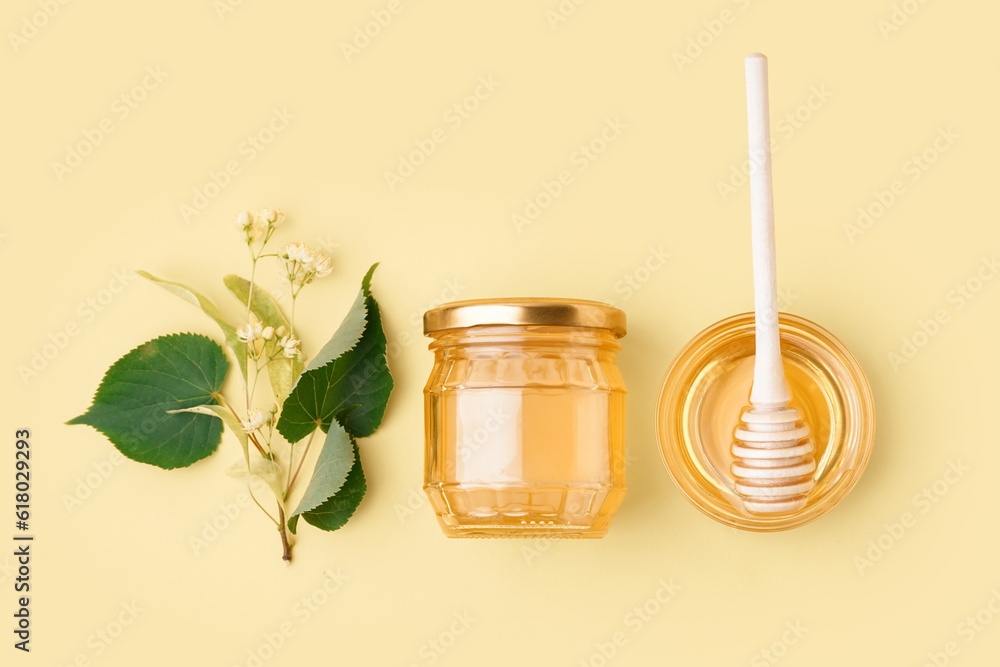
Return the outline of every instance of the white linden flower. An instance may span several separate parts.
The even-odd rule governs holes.
[[[316,277],[324,277],[332,272],[333,267],[331,258],[323,253],[316,251],[317,258],[315,260],[313,266]]]
[[[316,277],[323,277],[329,274],[333,268],[332,261],[329,256],[300,243],[289,243],[278,255],[284,261],[285,275],[293,284],[301,286],[309,283]]]
[[[269,415],[259,408],[253,408],[255,409],[248,410],[246,419],[241,420],[241,425],[246,433],[250,433],[266,425],[269,419]]]
[[[263,337],[263,326],[258,322],[249,322],[244,326],[239,328],[236,333],[239,340],[245,343],[250,344]]]
[[[280,344],[284,349],[284,356],[287,358],[294,358],[300,354],[299,346],[301,341],[293,337],[286,336],[280,340]]]
[[[311,257],[311,249],[304,244],[294,242],[286,245],[280,256],[284,259],[304,264],[310,261]]]
[[[285,216],[283,212],[277,209],[264,209],[259,212],[260,219],[270,228],[277,227],[283,224]]]

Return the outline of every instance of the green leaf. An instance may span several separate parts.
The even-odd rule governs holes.
[[[357,345],[363,334],[367,323],[367,300],[370,296],[370,278],[377,264],[369,270],[362,284],[362,288],[341,324],[331,338],[323,347],[309,364],[305,370],[312,370],[323,367]]]
[[[304,518],[306,522],[322,530],[333,531],[343,527],[359,506],[366,491],[366,481],[362,467],[357,444],[353,443],[354,463],[343,485],[337,493],[313,510],[293,517],[288,523],[291,533],[295,533],[299,516]]]
[[[254,285],[252,297],[250,297],[250,281],[234,274],[224,276],[223,282],[227,288],[245,308],[249,296],[251,303],[251,312],[266,326],[271,326],[276,330],[280,327],[291,328],[278,303],[269,293],[258,285]],[[282,403],[288,395],[295,381],[303,371],[303,362],[299,359],[275,359],[267,365],[269,380],[277,402]]]
[[[226,469],[226,474],[232,478],[244,480],[248,478],[261,480],[270,488],[279,502],[283,492],[281,481],[281,467],[275,462],[268,459],[256,458],[251,462],[240,460],[235,462]]]
[[[351,439],[341,425],[335,423],[331,424],[315,466],[313,474],[305,493],[291,517],[313,510],[337,493],[343,485],[354,463],[354,452]]]
[[[203,414],[220,418],[230,429],[237,438],[241,445],[246,461],[249,462],[249,452],[248,435],[235,415],[229,410],[217,404],[211,405],[200,405],[179,410],[174,410],[168,411],[172,414],[187,412],[192,413]]]
[[[270,385],[277,404],[284,402],[289,394],[294,383],[303,371],[303,362],[299,359],[276,358],[270,361],[267,366]]]
[[[266,290],[255,284],[249,310],[262,322],[277,329],[280,325],[290,329],[290,324],[282,312],[278,303]],[[246,309],[249,293],[250,281],[235,274],[228,274],[223,279],[224,285]]]
[[[107,436],[124,455],[134,460],[169,469],[188,466],[212,453],[221,441],[222,422],[212,416],[179,411],[196,406],[214,404],[230,365],[220,345],[205,336],[186,333],[163,336],[144,343],[116,361],[106,373],[87,412],[66,423],[90,425]]]
[[[223,332],[226,345],[233,353],[240,368],[243,377],[247,377],[247,349],[245,344],[238,340],[235,328],[226,321],[216,306],[208,299],[194,290],[182,284],[161,279],[154,276],[144,271],[136,271],[139,275],[159,285],[173,294],[198,307],[216,322]]]
[[[365,437],[374,432],[381,422],[393,384],[386,362],[386,340],[377,303],[370,293],[370,279],[376,265],[369,270],[362,284],[363,310],[353,308],[316,360],[302,373],[283,405],[277,429],[288,442],[297,442],[317,428],[326,431],[334,420],[339,421],[353,438]],[[363,313],[365,321],[362,336],[348,348],[360,318]],[[322,365],[316,365],[324,359],[331,359]]]

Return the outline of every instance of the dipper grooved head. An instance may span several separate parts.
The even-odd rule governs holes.
[[[816,461],[812,455],[814,447],[808,426],[801,420],[801,414],[794,408],[785,408],[760,410],[756,408],[745,409],[735,430],[731,451],[735,460],[731,467],[735,480],[735,489],[748,512],[755,514],[775,514],[793,512],[805,506],[809,494],[815,486]]]

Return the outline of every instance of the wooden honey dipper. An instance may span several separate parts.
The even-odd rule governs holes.
[[[735,490],[748,513],[766,515],[790,513],[803,508],[815,484],[816,463],[812,455],[814,448],[809,429],[798,410],[788,406],[790,396],[781,359],[777,303],[776,262],[770,144],[767,68],[767,58],[755,52],[745,58],[747,90],[750,173],[752,243],[755,305],[755,354],[753,382],[749,406],[742,411],[731,449],[734,460],[731,470],[735,478]]]

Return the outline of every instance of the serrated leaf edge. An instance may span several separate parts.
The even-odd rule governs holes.
[[[178,333],[165,334],[148,340],[136,346],[127,352],[119,356],[104,373],[100,382],[91,399],[91,404],[85,412],[69,421],[64,424],[71,425],[81,424],[90,425],[89,423],[76,421],[88,413],[101,390],[104,386],[107,380],[107,375],[111,368],[116,363],[148,344],[155,341],[166,338],[178,338],[184,336],[192,336],[204,339],[214,344],[218,345],[217,341],[206,335],[192,332],[176,332]]]

